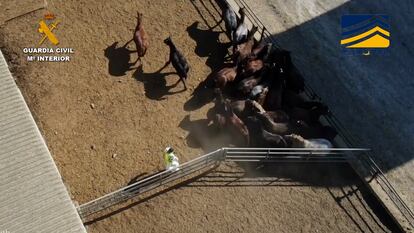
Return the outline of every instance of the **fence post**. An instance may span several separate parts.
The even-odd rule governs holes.
[[[270,150],[268,147],[267,154],[265,160],[269,160],[270,158]]]

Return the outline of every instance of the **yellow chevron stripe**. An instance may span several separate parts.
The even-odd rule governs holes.
[[[341,44],[346,44],[350,43],[354,41],[356,41],[370,35],[370,34],[374,33],[378,31],[387,36],[390,36],[390,33],[387,31],[378,26],[375,27],[368,31],[360,34],[353,37],[341,40]]]
[[[347,46],[346,48],[385,48],[389,47],[390,43],[390,41],[380,35],[374,35],[374,36],[370,38],[355,44]]]

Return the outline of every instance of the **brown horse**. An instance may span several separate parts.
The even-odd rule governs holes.
[[[252,115],[257,112],[259,112],[264,113],[265,111],[262,106],[255,101],[253,100],[239,100],[231,102],[231,106],[234,112],[239,118],[244,119]]]
[[[243,77],[249,77],[256,74],[261,71],[265,65],[264,61],[260,59],[249,59],[243,64],[240,72],[240,76]]]
[[[224,89],[227,83],[235,81],[237,76],[237,65],[230,67],[225,67],[220,70],[212,75],[212,79],[214,80],[215,88],[218,88],[222,90]]]
[[[230,103],[225,101],[220,109],[223,107],[224,112],[217,112],[214,117],[213,124],[219,130],[225,130],[229,132],[232,137],[238,138],[240,135],[243,138],[245,145],[249,146],[249,132],[246,126],[243,122],[234,112],[230,104]]]
[[[135,42],[136,46],[136,50],[138,57],[136,61],[133,63],[135,64],[139,61],[141,61],[141,57],[144,57],[146,53],[149,43],[148,36],[144,29],[143,24],[142,26],[143,17],[142,13],[137,12],[137,23],[136,27],[134,31],[133,38],[124,45],[124,47],[128,44],[133,40]]]
[[[225,113],[227,127],[231,134],[236,136],[241,135],[244,139],[247,147],[250,143],[250,140],[249,133],[248,129],[241,119],[234,113],[232,108],[230,104],[226,102],[226,115]]]
[[[262,113],[267,117],[268,117],[276,123],[284,123],[289,122],[290,118],[288,114],[285,112],[281,110],[278,110],[274,111],[269,111]]]
[[[272,133],[280,135],[284,135],[293,133],[297,131],[296,128],[297,128],[295,124],[291,124],[290,122],[278,123],[276,123],[270,115],[266,114],[262,114],[258,113],[259,114],[255,114],[255,116],[261,123],[264,129]]]
[[[246,120],[246,124],[249,131],[250,136],[251,146],[262,147],[287,147],[287,144],[283,137],[277,134],[272,133],[266,130],[265,129],[262,124],[257,118],[253,116],[249,116]]]

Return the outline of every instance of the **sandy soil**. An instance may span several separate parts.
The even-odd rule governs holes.
[[[173,145],[182,161],[186,161],[223,144],[229,137],[223,136],[208,137],[206,114],[211,105],[207,95],[198,92],[197,98],[191,95],[201,81],[222,63],[227,48],[220,42],[227,42],[219,26],[212,31],[208,28],[215,26],[219,17],[217,6],[210,1],[164,0],[152,1],[148,0],[128,1],[115,0],[102,2],[79,1],[48,1],[48,10],[54,13],[62,22],[55,32],[60,41],[60,47],[73,47],[75,52],[68,63],[27,63],[21,48],[35,46],[40,38],[36,28],[45,11],[40,10],[7,22],[1,29],[1,46],[7,57],[13,73],[45,138],[73,199],[79,203],[83,203],[123,186],[135,177],[162,169],[161,152],[166,145]],[[232,164],[221,166],[218,170],[193,182],[151,198],[139,201],[126,208],[88,223],[88,232],[356,232],[360,231],[377,232],[395,230],[395,226],[391,224],[352,172],[348,168],[322,166],[318,167],[299,166],[285,167],[268,167],[257,170],[253,167],[241,167]],[[144,60],[142,69],[126,71],[129,67],[124,62],[134,61],[137,57],[121,48],[131,37],[135,22],[136,9],[144,13],[144,25],[150,37],[150,47]],[[168,47],[161,41],[170,35],[190,62],[191,66],[188,84],[191,89],[182,93],[182,84],[172,86],[178,79],[170,66],[160,72],[168,56]],[[135,49],[131,42],[129,49]]]

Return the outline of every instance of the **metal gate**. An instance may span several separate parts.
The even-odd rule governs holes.
[[[79,215],[83,218],[130,199],[138,196],[155,189],[163,185],[167,185],[179,179],[189,177],[196,172],[213,168],[219,165],[219,163],[227,161],[231,162],[252,162],[256,163],[271,162],[283,162],[306,163],[314,162],[347,163],[360,153],[369,149],[355,148],[331,148],[327,149],[311,148],[222,148],[189,161],[180,165],[180,169],[175,171],[164,171],[158,172],[96,199],[78,206]]]

